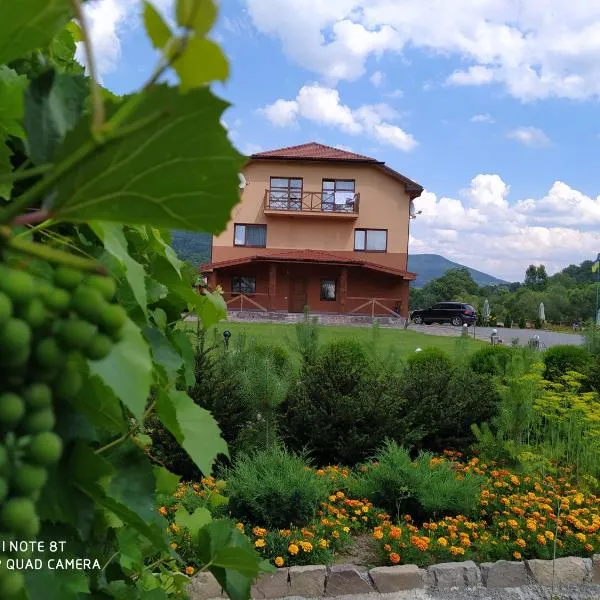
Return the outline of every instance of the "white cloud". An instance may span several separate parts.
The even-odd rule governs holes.
[[[375,87],[379,87],[383,81],[384,77],[384,74],[380,71],[376,71],[370,76],[370,81]]]
[[[495,122],[494,118],[488,113],[483,113],[485,114],[477,114],[471,117],[470,121],[474,123],[490,123],[490,124]]]
[[[519,127],[512,130],[507,133],[507,137],[523,144],[524,145],[534,148],[539,148],[546,147],[551,145],[551,141],[543,130],[535,127]]]
[[[411,151],[417,144],[415,138],[400,127],[392,123],[399,115],[393,108],[386,104],[366,105],[353,109],[342,103],[338,90],[320,85],[315,84],[303,86],[294,100],[279,99],[258,111],[276,126],[284,127],[295,124],[300,117],[318,124],[337,128],[350,135],[366,133],[376,140],[404,151]]]
[[[250,155],[263,151],[263,149],[260,145],[252,143],[246,143],[242,148],[242,152],[246,155],[250,156]]]
[[[404,94],[402,90],[400,89],[396,89],[391,92],[384,95],[388,96],[386,97],[395,98],[402,98]]]
[[[449,83],[461,85],[482,85],[494,82],[504,86],[510,94],[523,100],[551,97],[578,99],[600,96],[600,63],[597,59],[600,48],[600,4],[584,0],[548,0],[536,3],[519,0],[482,0],[465,4],[463,0],[326,0],[245,0],[250,16],[257,30],[280,39],[285,53],[300,65],[330,80],[355,80],[364,74],[367,60],[385,53],[401,54],[407,46],[461,59],[466,65],[461,71],[446,74]]]
[[[545,264],[551,274],[572,263],[577,263],[595,256],[600,248],[600,196],[592,198],[562,182],[556,181],[545,196],[537,199],[523,199],[509,202],[510,188],[498,174],[480,174],[473,178],[468,188],[462,191],[459,198],[439,197],[427,190],[415,202],[416,209],[424,211],[411,225],[410,251],[414,253],[438,253],[457,261],[509,280],[522,280],[527,265],[533,262]]]

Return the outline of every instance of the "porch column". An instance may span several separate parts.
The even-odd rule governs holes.
[[[276,297],[276,263],[271,263],[269,266],[269,276],[268,293],[269,295],[268,300],[268,304],[269,310],[273,310]]]
[[[348,268],[345,266],[341,268],[340,281],[339,304],[340,313],[345,314],[346,312],[346,308],[348,288]]]
[[[211,271],[207,276],[207,284],[208,288],[214,291],[217,282],[216,279],[216,273],[215,271]]]

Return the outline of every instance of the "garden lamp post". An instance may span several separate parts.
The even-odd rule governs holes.
[[[497,329],[493,329],[490,337],[491,345],[494,346],[497,344],[497,340],[498,336]]]
[[[222,336],[223,334],[225,348],[228,349],[229,345],[230,338],[231,336],[231,332],[228,330],[224,330]]]

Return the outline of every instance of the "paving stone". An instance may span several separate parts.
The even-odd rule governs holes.
[[[327,578],[326,587],[326,596],[338,596],[354,594],[370,593],[375,592],[369,581],[368,574],[362,570],[362,572],[354,565],[334,565],[331,568]]]
[[[554,573],[554,584],[581,584],[587,581],[588,575],[588,571],[582,558],[574,557],[565,557],[556,559],[553,566],[553,560],[546,560],[534,559],[526,561],[527,566],[536,582],[540,585],[545,586],[552,586]]]
[[[222,589],[220,585],[210,572],[202,572],[192,577],[188,590],[189,600],[209,600],[222,597]]]
[[[473,561],[442,563],[429,567],[428,571],[433,574],[433,584],[439,588],[462,587],[470,587],[478,585],[480,581],[480,576],[479,569]]]
[[[327,574],[327,567],[323,565],[311,565],[307,566],[295,566],[289,568],[290,589],[289,596],[299,596],[309,598],[323,596],[325,587],[325,582]]]
[[[389,593],[398,591],[415,589],[424,587],[422,570],[415,565],[395,565],[397,566],[379,567],[371,569],[369,573],[377,589],[381,593]]]
[[[256,599],[269,599],[282,598],[289,595],[288,568],[282,568],[271,574],[264,574],[259,577],[252,588],[251,594],[251,598]]]
[[[524,562],[500,560],[492,563],[484,563],[480,565],[482,584],[489,588],[507,588],[524,586],[528,584],[529,580]]]

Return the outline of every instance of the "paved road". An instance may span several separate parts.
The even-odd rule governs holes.
[[[514,328],[510,329],[499,328],[497,328],[498,335],[505,345],[510,345],[513,338],[518,338],[520,345],[527,345],[530,339],[535,335],[539,335],[540,341],[542,347],[548,347],[565,344],[572,345],[581,345],[583,342],[583,336],[578,334],[562,333],[540,330],[523,330]],[[448,325],[441,325],[437,324],[429,325],[420,325],[410,324],[408,329],[432,335],[438,335],[459,336],[461,333],[461,328]],[[475,327],[475,337],[482,340],[489,341],[493,328],[489,327]],[[469,327],[469,334],[473,336],[473,327]]]

